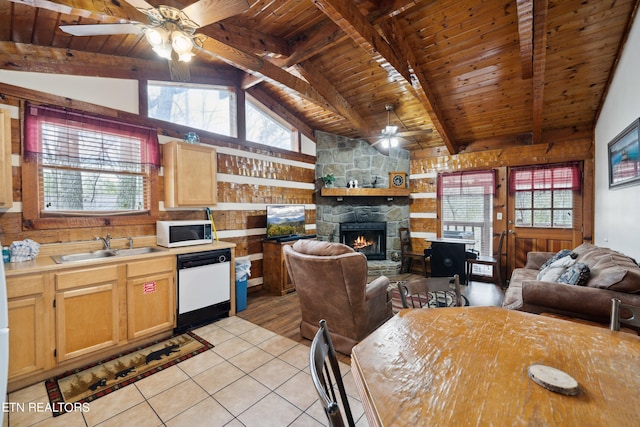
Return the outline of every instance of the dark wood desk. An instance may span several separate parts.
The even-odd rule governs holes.
[[[640,337],[559,319],[492,307],[412,309],[403,310],[352,349],[352,373],[371,426],[439,426],[494,425],[578,426],[637,425],[640,420]],[[567,396],[551,392],[535,383],[528,376],[528,367],[535,363],[551,366],[570,374],[580,385],[578,396]]]

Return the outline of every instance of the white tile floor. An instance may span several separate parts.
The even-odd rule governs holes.
[[[309,373],[309,347],[274,333],[238,317],[230,317],[193,331],[216,346],[210,350],[96,400],[90,403],[87,411],[70,412],[55,418],[47,411],[38,410],[37,403],[46,404],[48,399],[43,382],[9,394],[9,402],[15,402],[14,408],[24,407],[25,411],[15,410],[5,414],[4,426],[133,426],[137,427],[220,426],[327,426],[327,420],[320,404]],[[343,375],[353,414],[358,426],[368,426],[348,365],[341,363],[340,368]]]

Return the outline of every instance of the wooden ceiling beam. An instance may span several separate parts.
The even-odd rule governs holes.
[[[226,22],[216,22],[200,29],[196,32],[201,33],[225,43],[235,46],[243,50],[262,56],[288,57],[291,53],[290,47],[286,40],[259,32],[249,28],[239,26]]]
[[[214,56],[235,67],[251,74],[258,73],[274,84],[285,89],[293,91],[300,96],[309,101],[323,108],[333,112],[339,114],[334,105],[322,96],[315,88],[305,81],[282,69],[274,65],[267,60],[207,36],[201,34],[198,36],[197,49],[203,53]]]
[[[322,21],[307,31],[297,36],[295,40],[290,41],[292,49],[291,55],[286,58],[273,58],[269,60],[277,66],[285,69],[304,61],[326,50],[348,38],[346,34],[330,20],[328,19]],[[247,75],[242,82],[242,88],[245,90],[262,82],[263,78],[260,76]]]
[[[306,63],[296,65],[296,69],[300,74],[304,78],[327,99],[331,102],[341,115],[347,119],[353,126],[355,130],[366,135],[369,133],[369,126],[353,107],[323,75],[320,71],[316,71],[312,64]]]
[[[515,156],[518,152],[522,158],[518,160],[518,164],[538,163],[553,151],[558,151],[558,147],[572,147],[568,150],[564,149],[559,150],[560,156],[567,155],[563,157],[555,157],[553,161],[568,161],[593,157],[593,128],[588,125],[549,130],[544,132],[544,143],[534,144],[530,133],[516,134],[481,139],[467,145],[457,155],[466,155],[474,153],[487,153],[493,151],[499,152],[497,158],[502,158],[504,152],[512,152]],[[423,159],[440,156],[446,156],[445,147],[432,147],[411,152],[411,159]],[[529,158],[521,153],[537,151],[536,157]],[[482,167],[487,167],[486,163],[482,163]]]
[[[394,43],[398,45],[400,51],[403,52],[412,71],[412,77],[411,81],[414,95],[418,99],[429,116],[435,128],[442,139],[450,154],[454,154],[458,151],[451,137],[451,133],[445,124],[444,114],[438,106],[435,95],[431,89],[428,79],[422,71],[419,64],[415,52],[419,50],[409,45],[409,41],[403,36],[395,18],[391,18],[382,25],[383,30]]]
[[[45,47],[28,44],[8,42],[0,42],[0,69],[20,71],[87,76],[121,78],[144,80],[169,80],[169,68],[166,60],[147,60],[85,52],[70,49]],[[236,70],[229,68],[195,66],[191,64],[192,81],[201,83],[214,81],[218,84],[225,84],[233,85],[237,83]]]
[[[355,43],[365,51],[384,69],[391,75],[398,73],[406,80],[410,82],[411,77],[407,63],[398,57],[386,40],[377,32],[373,26],[352,2],[340,0],[313,0],[314,4],[322,11],[339,27],[353,39]]]
[[[533,112],[532,127],[533,143],[537,144],[542,142],[544,95],[546,60],[547,34],[546,29],[548,6],[548,0],[534,0],[534,18],[533,29],[534,33],[533,48]]]
[[[520,52],[522,71],[522,78],[526,80],[532,78],[533,74],[533,0],[517,0],[518,23],[518,27],[520,47]]]

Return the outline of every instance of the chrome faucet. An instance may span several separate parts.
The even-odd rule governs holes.
[[[127,237],[127,239],[129,243],[129,249],[133,249],[134,246],[133,239],[132,237]]]
[[[101,240],[103,243],[103,249],[106,250],[110,250],[110,244],[111,238],[110,234],[107,234],[105,238],[100,237],[96,237],[95,240]]]

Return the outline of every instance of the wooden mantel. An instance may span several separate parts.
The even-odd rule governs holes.
[[[321,196],[347,197],[408,197],[410,194],[410,190],[401,188],[321,188]]]

